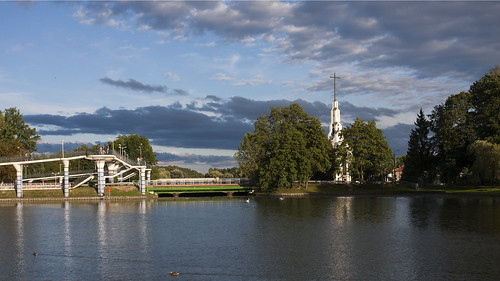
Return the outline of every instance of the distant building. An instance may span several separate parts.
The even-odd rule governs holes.
[[[332,144],[334,148],[342,144],[343,139],[341,135],[342,128],[340,116],[340,111],[336,97],[336,79],[340,78],[335,75],[335,72],[334,75],[329,77],[334,79],[334,99],[332,103],[331,116],[331,121],[329,127],[329,132],[328,137]],[[351,182],[351,177],[349,171],[349,162],[344,162],[346,163],[341,163],[339,173],[335,174],[334,180],[340,182]]]

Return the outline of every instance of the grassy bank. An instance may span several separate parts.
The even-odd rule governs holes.
[[[105,188],[105,196],[117,197],[130,196],[143,196],[136,187],[132,186],[117,186],[115,187],[110,187],[108,192],[108,188]],[[23,190],[23,198],[64,198],[64,194],[63,190]],[[78,187],[69,191],[69,198],[76,197],[98,197],[96,188],[90,187]],[[0,191],[0,198],[16,198],[16,190],[9,190],[7,191]],[[152,196],[150,193],[145,196]]]
[[[337,194],[354,193],[358,194],[369,193],[385,193],[389,192],[394,193],[425,192],[439,192],[449,194],[466,194],[477,195],[481,194],[488,195],[500,195],[500,188],[488,186],[474,186],[448,185],[437,185],[423,186],[417,190],[409,184],[309,184],[307,188],[281,188],[274,191],[271,193],[314,193]]]
[[[441,185],[425,186],[416,190],[409,184],[313,184],[309,184],[307,188],[281,188],[270,192],[271,194],[278,193],[284,193],[291,194],[298,193],[321,194],[358,194],[391,193],[396,194],[398,193],[405,194],[417,192],[438,192],[448,194],[481,195],[493,195],[500,196],[500,188],[488,186],[469,186],[455,185],[449,186]],[[117,186],[115,187],[105,187],[105,196],[117,197],[138,196],[143,196],[135,186]],[[23,195],[24,198],[64,198],[64,194],[62,190],[24,190]],[[81,187],[70,190],[69,197],[98,197],[96,189],[91,187]],[[0,191],[0,198],[16,198],[16,193],[13,189],[8,191]],[[191,186],[187,187],[175,187],[177,191],[186,189],[187,190],[195,188],[208,188],[205,186]],[[211,186],[210,189],[213,190],[218,188],[227,190],[228,186]],[[145,196],[153,198],[155,196],[147,192]],[[168,191],[169,188],[158,188],[164,191]],[[258,192],[266,194],[268,192]]]

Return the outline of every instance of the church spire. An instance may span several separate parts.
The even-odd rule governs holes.
[[[333,88],[334,95],[334,99],[332,103],[331,116],[330,128],[328,136],[332,143],[333,147],[335,147],[341,143],[342,141],[340,134],[342,127],[340,120],[340,110],[338,106],[338,102],[336,98],[336,80],[341,78],[337,76],[335,72],[334,74],[329,76],[334,80],[334,90]]]
[[[336,97],[336,80],[341,78],[334,73],[333,75],[330,75],[330,78],[334,80],[333,87],[334,99],[332,102],[331,116],[330,129],[328,136],[334,148],[342,144],[343,138],[341,134],[342,128],[340,117],[340,111]],[[351,182],[351,177],[349,171],[350,160],[344,160],[340,165],[340,171],[334,175],[334,180],[337,182]],[[352,155],[349,149],[347,153]]]

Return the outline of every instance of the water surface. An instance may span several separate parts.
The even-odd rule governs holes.
[[[497,280],[500,272],[500,198],[426,197],[391,197],[362,196],[356,197],[290,198],[251,198],[217,199],[99,202],[21,203],[0,203],[0,264],[2,280],[163,280],[171,277],[169,271],[179,271],[178,280]]]

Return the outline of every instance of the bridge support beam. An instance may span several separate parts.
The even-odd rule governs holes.
[[[14,168],[15,166],[17,178],[16,179],[16,194],[17,198],[19,198],[23,197],[23,190],[22,181],[23,169],[23,165],[19,164],[13,164]]]
[[[145,195],[146,188],[145,185],[146,185],[145,180],[145,175],[146,169],[145,167],[141,167],[140,169],[140,173],[139,190],[142,195]]]
[[[69,197],[69,160],[62,160],[64,167],[64,183],[63,187],[64,191],[64,195],[65,197]]]
[[[116,175],[118,173],[119,165],[114,163],[109,163],[107,164],[109,175],[112,176]],[[108,182],[111,183],[115,182],[114,181],[114,177],[110,177]]]
[[[100,197],[104,196],[105,184],[104,172],[105,160],[96,160],[98,177],[98,183],[97,192]]]

